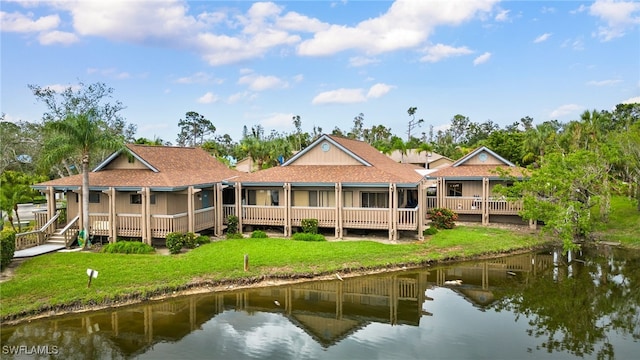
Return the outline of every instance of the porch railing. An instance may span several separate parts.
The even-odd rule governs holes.
[[[20,250],[39,245],[43,244],[49,236],[54,233],[56,227],[56,223],[59,216],[60,216],[59,210],[52,218],[45,222],[40,219],[40,224],[44,224],[40,228],[32,231],[21,233],[16,234],[15,243],[15,249]]]
[[[209,207],[201,209],[195,211],[195,231],[200,231],[206,229],[215,227],[215,207]]]
[[[447,208],[452,210],[460,214],[482,214],[484,204],[482,198],[478,197],[445,197],[440,207]],[[523,204],[522,200],[518,200],[512,201],[500,198],[490,197],[486,202],[489,214],[518,215],[523,209]],[[427,199],[426,209],[432,209],[438,206],[437,203],[437,198],[433,196],[428,196]]]
[[[142,237],[141,226],[141,214],[117,214],[117,236],[132,237]]]
[[[351,208],[343,208],[343,227],[348,228],[380,229],[389,229],[389,209],[383,208]]]
[[[252,225],[263,225],[284,226],[284,212],[285,208],[282,206],[267,206],[245,205],[242,210],[243,224]]]
[[[151,236],[159,238],[165,238],[168,233],[175,232],[181,232],[186,233],[188,230],[188,213],[179,213],[181,214],[169,215],[161,215],[157,214],[151,216]]]
[[[416,230],[418,227],[417,218],[418,220],[418,213],[417,208],[402,208],[398,209],[397,220],[397,225],[399,230]]]
[[[233,204],[224,204],[223,207],[223,224],[227,224],[228,222],[228,217],[232,215],[236,215],[235,212],[235,205]]]
[[[336,212],[335,208],[325,207],[302,207],[296,206],[291,208],[291,226],[301,226],[301,219],[318,219],[318,227],[333,227],[336,225],[335,218]]]

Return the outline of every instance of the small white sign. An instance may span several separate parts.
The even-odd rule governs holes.
[[[97,278],[98,276],[98,271],[90,269],[87,269],[87,275],[90,277]]]

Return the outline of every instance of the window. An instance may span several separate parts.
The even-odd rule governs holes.
[[[247,190],[247,205],[275,206],[279,206],[279,192],[276,190]]]
[[[130,194],[130,204],[142,204],[142,195],[140,194]]]
[[[308,203],[310,207],[317,207],[318,205],[318,191],[317,191],[313,190],[315,191],[309,191],[308,193],[309,201]]]
[[[100,203],[100,192],[96,192],[92,191],[89,194],[89,203]]]
[[[448,191],[447,192],[449,197],[461,197],[462,195],[462,183],[448,183],[447,186]]]
[[[353,207],[353,192],[351,191],[344,191],[343,195],[344,195],[343,207]]]
[[[385,192],[362,192],[361,195],[361,206],[367,208],[388,208],[388,198],[389,194]]]
[[[155,205],[156,203],[156,196],[155,194],[151,194],[150,197],[150,203],[151,205]]]

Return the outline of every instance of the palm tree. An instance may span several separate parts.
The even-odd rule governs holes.
[[[33,190],[29,187],[30,183],[26,175],[24,173],[8,170],[2,173],[0,180],[2,187],[0,187],[0,218],[3,211],[7,213],[7,218],[13,230],[16,230],[13,218],[14,213],[18,224],[18,232],[22,232],[22,226],[18,211],[18,205],[32,200],[32,194]],[[0,221],[4,222],[3,217]],[[0,228],[1,230],[4,223]]]
[[[124,145],[124,138],[110,130],[105,122],[96,116],[97,112],[92,109],[87,112],[76,114],[71,113],[61,120],[46,122],[45,130],[49,136],[45,144],[43,160],[45,164],[57,164],[68,159],[72,159],[77,163],[81,163],[82,185],[82,212],[83,222],[80,227],[86,235],[89,228],[89,176],[91,159],[94,154],[105,150],[112,151],[123,149]],[[88,244],[85,240],[84,247]]]

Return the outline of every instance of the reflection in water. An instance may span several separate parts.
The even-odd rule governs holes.
[[[594,344],[603,350],[595,352],[603,357],[624,357],[639,340],[639,257],[623,257],[612,252],[568,259],[557,252],[545,252],[460,264],[417,271],[409,271],[331,281],[309,282],[285,286],[199,295],[105,311],[59,317],[2,329],[2,358],[9,357],[16,352],[22,354],[36,346],[45,347],[53,358],[241,358],[458,358],[535,357],[543,350],[557,358],[591,355]],[[451,280],[463,280],[458,286]]]

